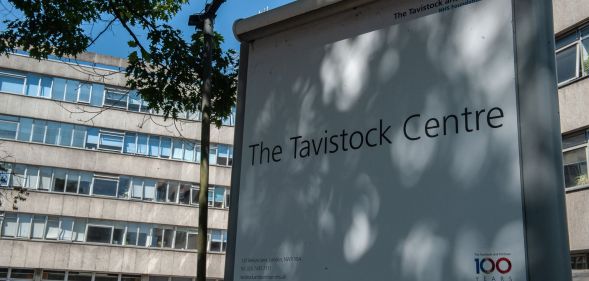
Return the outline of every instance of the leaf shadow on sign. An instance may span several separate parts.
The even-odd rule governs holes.
[[[264,253],[269,257],[301,256],[303,263],[266,263],[293,280],[361,280],[369,272],[379,278],[426,281],[471,279],[475,277],[472,263],[477,251],[506,252],[522,260],[521,198],[516,113],[511,15],[505,1],[485,1],[451,11],[393,25],[390,3],[377,3],[336,15],[319,24],[311,22],[294,31],[276,34],[251,44],[246,118],[253,126],[244,135],[244,165],[252,164],[253,168],[245,170],[240,195],[240,233],[248,245],[238,245],[243,252]],[[280,161],[260,164],[248,146],[262,141],[266,147],[281,146]],[[428,131],[438,133],[434,138],[426,136],[425,121],[436,117],[442,125],[444,116],[455,115],[458,122],[449,124],[445,136],[442,127]],[[310,157],[302,151],[302,140],[329,141],[333,135],[339,149],[319,147],[317,155],[310,147]],[[373,127],[371,146],[365,140],[357,150],[348,142],[345,152],[341,142],[345,133],[350,138],[356,131],[365,137]],[[501,108],[504,114],[502,127],[491,129],[485,116],[495,107]],[[461,113],[471,112],[468,129]],[[481,112],[478,131],[474,118],[476,111]],[[472,14],[476,5],[488,14]],[[421,115],[407,122],[407,117]],[[380,137],[383,130],[388,139]]]

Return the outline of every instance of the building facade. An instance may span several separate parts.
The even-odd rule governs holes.
[[[571,255],[571,264],[574,280],[589,280],[589,266],[588,261],[589,251],[589,179],[587,171],[589,114],[586,109],[589,105],[589,32],[589,2],[576,0],[553,0],[554,20],[554,27],[556,42],[556,53],[559,105],[563,143],[563,159],[565,178],[566,203]]]
[[[196,273],[196,242],[198,211],[200,136],[199,113],[183,113],[177,121],[166,120],[148,109],[146,104],[136,92],[125,90],[124,60],[95,54],[84,54],[77,63],[53,59],[37,61],[22,53],[0,58],[0,182],[5,197],[0,212],[0,280],[155,281],[191,281]],[[211,280],[223,280],[227,231],[234,118],[230,116],[221,128],[212,128],[211,137],[208,250],[207,263],[207,277]],[[13,209],[10,187],[22,187],[28,189],[29,195]]]

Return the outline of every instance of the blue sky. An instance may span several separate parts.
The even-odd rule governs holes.
[[[225,49],[230,48],[238,50],[240,45],[233,35],[232,28],[233,22],[240,18],[246,18],[257,14],[261,11],[278,7],[288,3],[293,2],[293,0],[227,0],[219,9],[217,18],[215,22],[215,30],[224,36],[225,40],[223,47]],[[104,33],[94,45],[90,47],[89,51],[119,57],[126,57],[130,50],[127,46],[127,42],[130,38],[124,29],[120,26],[113,26],[112,29]],[[205,0],[193,0],[182,9],[170,23],[173,26],[181,30],[187,39],[194,32],[194,28],[187,25],[189,15],[203,11]],[[95,25],[92,30],[96,34],[101,30],[100,26]]]

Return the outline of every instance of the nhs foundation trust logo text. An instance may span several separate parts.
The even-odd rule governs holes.
[[[474,280],[477,281],[514,281],[511,276],[510,272],[512,271],[512,264],[509,253],[475,253],[474,258],[475,273],[476,273]]]

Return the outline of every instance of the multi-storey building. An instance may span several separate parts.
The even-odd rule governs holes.
[[[17,203],[18,210],[14,210],[10,201],[5,199],[0,210],[0,280],[139,281],[190,281],[196,273],[196,242],[198,211],[197,201],[199,189],[200,126],[198,113],[183,113],[177,121],[166,120],[150,111],[138,93],[125,89],[124,60],[95,54],[83,54],[77,63],[53,59],[37,61],[22,53],[0,58],[0,192],[9,197],[11,187],[25,187],[29,193],[25,201]],[[210,181],[211,187],[208,191],[209,219],[207,277],[213,280],[223,279],[229,199],[230,172],[232,163],[233,117],[226,119],[222,128],[213,128],[211,134]]]

